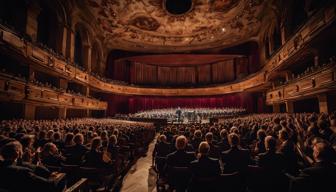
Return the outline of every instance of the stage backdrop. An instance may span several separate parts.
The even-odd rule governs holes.
[[[105,99],[108,103],[107,115],[111,116],[117,113],[134,113],[139,111],[146,110],[161,108],[189,107],[191,108],[196,107],[207,107],[211,108],[232,107],[239,107],[246,108],[248,112],[263,112],[264,105],[258,95],[247,93],[240,93],[238,94],[232,94],[220,96],[202,97],[163,97],[141,96],[132,96],[110,95],[106,95]]]

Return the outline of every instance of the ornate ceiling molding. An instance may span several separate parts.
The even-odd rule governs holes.
[[[119,48],[128,50],[149,51],[168,51],[172,52],[187,51],[211,48],[220,46],[224,47],[247,41],[254,37],[258,34],[260,27],[260,23],[257,17],[263,6],[264,0],[210,0],[206,1],[202,0],[193,0],[193,8],[184,14],[176,15],[168,14],[163,5],[166,0],[87,0],[86,5],[94,16],[99,25],[104,31],[110,48]]]

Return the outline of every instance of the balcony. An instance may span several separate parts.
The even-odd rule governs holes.
[[[38,103],[39,105],[52,106],[63,106],[69,108],[83,109],[98,110],[106,110],[107,106],[107,103],[91,98],[79,95],[67,93],[63,91],[57,90],[51,88],[38,86],[32,83],[28,83],[21,79],[4,73],[0,73],[0,97],[2,100],[16,102],[25,102]]]
[[[336,90],[336,64],[332,65],[329,65],[322,67],[318,70],[302,76],[299,78],[293,80],[284,85],[277,87],[274,89],[267,92],[266,97],[266,103],[270,105],[272,104],[284,102],[288,100],[294,100],[298,98],[307,97],[318,94],[319,93],[328,91],[332,90]]]

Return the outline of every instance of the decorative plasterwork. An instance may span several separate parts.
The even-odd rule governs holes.
[[[181,51],[211,48],[221,46],[229,46],[249,40],[259,32],[260,27],[260,23],[257,17],[262,8],[263,0],[194,0],[192,10],[185,14],[179,15],[174,15],[168,14],[163,5],[164,0],[87,0],[86,5],[93,14],[96,20],[105,32],[108,44],[113,48],[121,48],[130,50],[149,51]]]

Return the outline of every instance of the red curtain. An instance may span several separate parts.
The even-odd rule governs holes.
[[[252,94],[244,93],[240,93],[238,94],[233,94],[220,96],[202,97],[163,97],[141,96],[127,96],[115,95],[107,96],[106,98],[109,104],[107,114],[109,115],[113,115],[117,113],[134,113],[142,110],[146,110],[162,108],[188,107],[193,108],[205,107],[208,108],[238,107],[246,108],[248,112],[252,112],[259,111],[257,106],[258,104],[257,98],[255,98]]]

